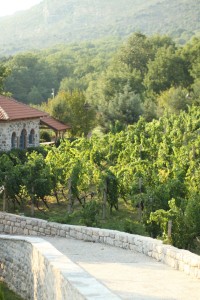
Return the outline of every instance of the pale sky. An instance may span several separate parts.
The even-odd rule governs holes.
[[[31,7],[41,2],[43,0],[4,0],[0,0],[0,17],[10,15],[18,11],[23,10],[29,9]]]

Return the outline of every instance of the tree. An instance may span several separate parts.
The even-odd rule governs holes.
[[[28,103],[37,104],[39,104],[43,102],[44,100],[44,99],[41,94],[39,90],[36,86],[33,86],[27,96]]]
[[[154,60],[149,61],[148,66],[148,71],[144,79],[144,84],[148,91],[152,91],[157,94],[168,89],[172,86],[180,86],[187,87],[191,82],[191,77],[187,68],[186,63],[183,58],[179,56],[176,52],[174,47],[170,46],[171,47],[164,47],[160,48],[157,52]]]
[[[118,123],[120,129],[128,125],[138,121],[139,117],[142,113],[142,102],[141,98],[139,94],[136,94],[132,91],[131,90],[130,85],[126,85],[123,90],[123,92],[117,93],[115,95],[108,103],[105,103],[104,107],[101,108],[102,120],[102,125],[104,125],[104,127],[113,126],[117,123]]]
[[[78,91],[71,92],[73,93],[68,92],[60,91],[56,97],[48,102],[48,106],[50,107],[50,111],[53,116],[62,122],[70,124],[72,128],[72,135],[76,135],[80,136],[84,133],[85,137],[94,126],[95,122],[95,111],[91,106],[87,104],[84,94]]]
[[[4,65],[6,64],[0,63],[0,93],[1,95],[4,91],[4,85],[6,78],[9,74],[9,69]]]
[[[31,152],[33,153],[28,154],[28,159],[23,168],[24,175],[23,179],[23,183],[26,189],[27,193],[31,200],[31,214],[34,215],[34,207],[35,205],[39,208],[38,200],[42,200],[44,204],[48,207],[45,197],[51,194],[52,187],[52,183],[51,179],[50,170],[49,166],[45,163],[45,159],[42,155],[35,152]]]
[[[108,67],[97,79],[90,82],[86,94],[87,101],[96,106],[100,122],[105,127],[110,127],[106,124],[111,118],[113,124],[116,120],[118,124],[120,110],[121,108],[121,115],[127,115],[127,121],[124,117],[123,121],[126,125],[132,123],[130,115],[132,114],[132,119],[136,120],[135,115],[136,110],[139,109],[141,114],[141,106],[143,106],[144,99],[147,99],[147,93],[149,101],[146,101],[145,110],[146,118],[150,119],[155,116],[155,98],[153,104],[150,93],[151,92],[145,93],[144,79],[148,71],[148,63],[155,60],[154,59],[158,50],[163,47],[171,47],[175,49],[175,45],[171,38],[164,36],[156,36],[148,37],[140,33],[134,33],[128,40],[115,54]],[[137,95],[137,103],[140,97],[140,105],[133,104],[131,110],[131,102],[130,98],[133,97],[124,92],[128,88],[128,92]],[[133,112],[133,105],[135,106],[135,110]],[[125,114],[123,107],[127,110]],[[135,102],[136,100],[136,96],[134,96]],[[123,106],[119,104],[123,102]],[[113,115],[116,111],[116,116]],[[127,99],[127,104],[125,104]]]
[[[70,77],[67,77],[63,78],[60,84],[60,88],[59,89],[60,91],[64,91],[72,93],[74,91],[81,91],[83,92],[86,88],[85,80],[81,79],[78,79]]]
[[[200,104],[200,79],[196,79],[198,80],[195,80],[194,84],[191,86],[192,90],[192,91],[187,95],[192,98],[195,104],[198,105]]]
[[[26,53],[22,54],[18,54],[11,59],[5,64],[10,68],[11,71],[5,82],[5,90],[11,92],[16,99],[25,103],[32,101],[33,104],[40,103],[39,101],[48,99],[51,94],[52,88],[58,89],[58,81],[57,81],[55,69],[44,60],[40,59],[39,55],[31,53]]]
[[[192,104],[192,100],[189,96],[189,94],[187,90],[183,88],[179,87],[175,88],[176,87],[173,87],[161,93],[157,100],[158,102],[158,107],[157,112],[159,117],[161,115],[165,112],[163,111],[167,111],[169,113],[174,113],[178,114],[181,110],[187,110],[188,106]]]
[[[149,39],[143,34],[139,33],[135,33],[128,39],[127,43],[123,46],[119,52],[118,56],[120,61],[124,64],[127,65],[130,71],[133,71],[133,69],[139,70],[143,76],[146,73],[147,69],[147,64],[149,60],[153,57],[153,54],[152,45]]]
[[[147,37],[147,36],[141,33],[134,33],[128,40],[125,45],[121,47],[116,56],[116,58],[120,60],[121,61],[123,65],[127,65],[130,71],[137,70],[141,72],[141,73],[142,79],[148,70],[147,66],[149,61],[154,59],[158,49],[164,47],[174,46],[175,44],[170,37],[166,36],[163,36],[155,35],[151,37]]]
[[[184,60],[188,62],[188,69],[192,69],[190,68],[194,65],[195,67],[195,62],[199,59],[200,47],[200,38],[196,37],[193,37],[191,41],[187,43],[184,47],[179,50],[180,54],[184,59]]]
[[[0,186],[3,186],[4,190],[3,201],[3,210],[4,212],[7,208],[7,186],[9,183],[9,176],[12,171],[13,165],[13,164],[10,158],[5,154],[4,153],[1,157],[0,155]]]

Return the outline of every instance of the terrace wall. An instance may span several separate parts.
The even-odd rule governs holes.
[[[170,245],[163,244],[162,241],[146,237],[112,230],[86,227],[84,226],[66,225],[50,222],[44,220],[31,218],[0,212],[0,234],[36,236],[56,236],[65,238],[67,237],[71,237],[82,240],[102,243],[139,252],[149,256],[170,266],[175,269],[186,272],[187,274],[200,279],[200,256],[194,254],[189,251],[176,248]]]

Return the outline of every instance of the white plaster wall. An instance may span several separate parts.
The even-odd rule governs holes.
[[[0,151],[9,151],[11,148],[11,141],[12,133],[15,132],[18,140],[18,145],[22,129],[25,129],[27,133],[27,147],[34,146],[36,147],[39,146],[39,138],[40,140],[39,133],[39,129],[40,119],[38,118],[39,119],[34,119],[18,121],[14,121],[0,122]],[[35,133],[35,140],[34,145],[29,145],[29,135],[32,129],[34,129]]]

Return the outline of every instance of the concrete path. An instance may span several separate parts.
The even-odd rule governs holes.
[[[184,273],[174,270],[167,266],[157,261],[142,254],[135,252],[102,244],[82,241],[69,238],[60,238],[44,237],[44,239],[51,243],[53,246],[94,277],[122,299],[147,300],[200,300],[200,280],[190,277]]]

